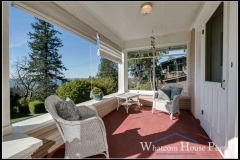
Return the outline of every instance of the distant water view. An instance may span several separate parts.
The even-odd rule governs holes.
[[[15,80],[14,79],[10,79],[10,88],[13,88],[16,84],[15,85]],[[75,79],[87,79],[85,78],[68,78],[69,81],[73,81]],[[59,79],[57,82],[58,87],[59,86],[61,85],[61,81]]]

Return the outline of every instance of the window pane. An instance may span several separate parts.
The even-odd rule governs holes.
[[[186,60],[186,46],[177,46],[175,47],[171,47],[156,49],[155,56],[155,85],[156,90],[161,88],[166,83],[181,83],[186,91],[186,79],[187,75]],[[153,62],[151,57],[146,58],[145,54],[147,51],[150,52],[150,50],[145,50],[141,51],[134,51],[128,52],[128,90],[153,90],[153,81],[152,68]]]
[[[185,49],[186,49],[186,45],[183,45],[179,46],[175,46],[160,48],[156,48],[155,51],[155,56],[166,56],[178,54],[186,54]],[[145,50],[129,51],[128,54],[128,59],[132,58],[136,58],[151,57],[153,56],[152,51],[151,49],[145,49]],[[180,51],[182,52],[179,52]]]
[[[205,80],[208,81],[217,82],[221,82],[222,80],[222,73],[223,71],[222,64],[223,58],[222,60],[223,55],[221,54],[223,54],[222,49],[223,51],[223,3],[221,3],[217,9],[213,14],[206,24],[206,43],[205,62]]]
[[[152,90],[152,67],[153,61],[152,63],[152,58],[150,59],[138,59],[128,60],[128,88],[131,90]]]
[[[166,83],[179,83],[183,85],[184,91],[186,91],[187,72],[187,57],[185,56],[167,56],[169,57],[164,57],[160,63],[159,68],[161,75],[159,76],[158,83],[158,88],[162,88],[162,86]],[[179,50],[179,52],[183,52],[183,50]],[[158,68],[159,67],[156,67],[156,71]],[[156,74],[158,73],[157,71]]]

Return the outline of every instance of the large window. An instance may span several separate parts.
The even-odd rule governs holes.
[[[186,50],[186,46],[184,45],[182,46],[175,46],[163,48],[159,48],[155,49],[155,60],[154,58],[155,66],[155,82],[156,90],[160,88],[166,83],[181,83],[186,91],[187,66],[186,68],[187,63]],[[153,90],[153,52],[149,49],[144,50],[132,51],[128,51],[128,90]]]
[[[90,100],[90,92],[94,86],[100,88],[105,95],[117,92],[118,88],[118,64],[102,57],[96,55],[100,45],[95,45],[91,43],[84,38],[80,38],[78,34],[74,34],[68,30],[62,29],[55,26],[40,19],[36,19],[34,16],[24,12],[11,6],[11,2],[9,2],[9,36],[10,82],[10,101],[11,123],[16,123],[18,118],[24,119],[33,116],[46,113],[44,103],[46,97],[55,94],[64,100],[68,97],[76,104]],[[102,38],[106,45],[110,43]],[[37,112],[34,108],[35,104],[38,108]],[[33,104],[31,109],[29,103]]]

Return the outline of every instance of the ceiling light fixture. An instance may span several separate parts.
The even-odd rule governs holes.
[[[152,11],[152,3],[150,2],[145,2],[147,3],[143,3],[141,6],[141,14],[145,16],[145,15],[149,15]]]

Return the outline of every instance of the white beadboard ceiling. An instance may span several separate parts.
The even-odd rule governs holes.
[[[81,19],[82,13],[77,9],[79,5],[83,5],[88,11],[108,28],[118,37],[123,41],[127,41],[140,39],[148,37],[152,35],[152,29],[154,32],[154,36],[167,34],[190,30],[193,23],[200,9],[204,2],[177,2],[169,1],[171,2],[156,1],[152,2],[153,6],[153,10],[151,14],[143,17],[140,13],[140,7],[143,2],[123,2],[119,1],[113,2],[109,2],[97,1],[93,2],[89,1],[80,1],[78,2],[67,2],[63,3],[59,2],[54,2],[68,12],[80,19]]]

